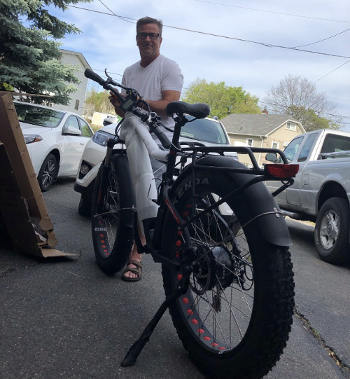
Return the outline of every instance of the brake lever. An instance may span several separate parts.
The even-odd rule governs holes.
[[[106,76],[107,77],[106,84],[111,84],[117,86],[119,86],[119,83],[115,82],[112,77],[108,74],[106,67],[104,71]]]

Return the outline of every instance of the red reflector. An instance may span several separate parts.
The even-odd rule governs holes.
[[[294,177],[297,173],[299,169],[299,165],[297,164],[266,164],[265,167],[265,172],[270,175],[274,177],[283,179],[288,178]]]
[[[184,304],[189,304],[189,299],[186,297],[185,296],[182,300]]]

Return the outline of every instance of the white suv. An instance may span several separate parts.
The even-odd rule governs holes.
[[[57,110],[50,107],[14,101],[14,103],[21,128],[33,166],[35,172],[42,191],[47,191],[53,182],[55,182],[58,176],[70,176],[75,177],[78,172],[79,165],[85,146],[88,142],[93,134],[93,132],[85,120],[75,113]]]
[[[105,156],[106,152],[106,146],[108,139],[113,138],[117,123],[106,125],[96,132],[85,148],[82,158],[78,175],[75,183],[74,190],[81,193],[81,197],[78,208],[78,212],[84,216],[89,216],[91,212],[91,200],[94,182],[101,163]],[[186,124],[181,128],[181,142],[197,140],[206,145],[219,145],[230,144],[229,139],[223,124],[217,120],[209,118],[197,119]],[[116,145],[115,148],[120,148],[121,146]],[[236,153],[231,154],[236,156]]]

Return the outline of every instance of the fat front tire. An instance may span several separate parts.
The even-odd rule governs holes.
[[[50,153],[46,158],[43,163],[40,169],[38,176],[38,182],[42,192],[47,192],[50,187],[57,179],[58,172],[59,170],[59,166],[58,161],[55,155]]]
[[[342,264],[347,262],[350,260],[349,247],[349,204],[345,199],[335,197],[327,200],[323,205],[318,213],[314,233],[314,238],[316,249],[321,259],[329,263],[336,264]]]
[[[181,340],[190,357],[204,375],[213,378],[259,378],[267,374],[279,359],[287,342],[291,327],[294,304],[294,285],[292,265],[289,250],[266,243],[256,232],[252,236],[249,231],[243,229],[235,212],[235,203],[228,201],[224,208],[230,207],[233,214],[229,218],[220,213],[220,209],[214,207],[204,213],[207,208],[213,205],[213,200],[222,197],[233,184],[228,177],[202,172],[196,179],[196,197],[192,196],[191,177],[184,178],[184,183],[178,185],[175,206],[180,215],[189,222],[188,226],[183,232],[179,231],[170,213],[166,215],[162,244],[162,248],[169,252],[169,257],[180,262],[180,269],[164,265],[162,271],[164,288],[167,297],[173,293],[183,276],[179,272],[188,262],[188,254],[194,254],[188,290],[169,308],[174,325]],[[194,248],[190,253],[184,248],[189,240]]]
[[[81,194],[81,196],[78,207],[78,213],[82,216],[88,218],[91,216],[92,208],[92,199],[91,201],[92,195],[88,189],[88,193]]]
[[[91,218],[92,236],[96,261],[101,270],[108,275],[112,275],[122,269],[128,261],[129,256],[134,239],[135,210],[133,189],[130,181],[127,158],[124,154],[123,156],[114,156],[111,161],[110,167],[106,168],[102,164],[95,180],[95,184],[92,199],[92,213]]]

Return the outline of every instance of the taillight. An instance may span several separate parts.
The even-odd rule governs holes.
[[[266,164],[265,167],[265,173],[271,176],[282,179],[285,179],[293,177],[296,175],[299,169],[299,165],[297,164]]]

